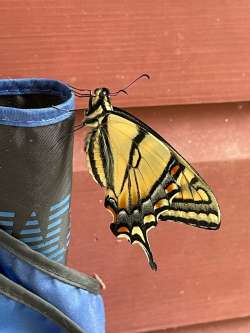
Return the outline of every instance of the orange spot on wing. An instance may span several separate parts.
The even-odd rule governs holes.
[[[168,185],[166,189],[168,193],[170,193],[175,190],[177,189],[177,188],[176,184],[172,183]]]
[[[180,168],[180,166],[178,165],[174,166],[170,171],[171,176],[172,175],[175,175]]]
[[[123,226],[124,227],[120,227],[117,231],[117,232],[122,233],[129,233],[129,229],[127,227]]]
[[[168,201],[166,199],[163,199],[159,200],[159,201],[155,203],[154,208],[157,209],[168,205]]]

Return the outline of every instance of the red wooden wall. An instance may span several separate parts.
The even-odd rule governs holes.
[[[249,99],[249,83],[250,69],[249,65],[250,25],[249,21],[250,5],[249,0],[212,0],[208,1],[190,0],[157,0],[153,1],[141,0],[134,1],[68,0],[0,0],[1,77],[22,77],[33,76],[57,78],[82,87],[93,88],[103,84],[114,89],[120,89],[139,74],[146,72],[151,73],[152,79],[150,83],[137,85],[130,94],[130,98],[125,100],[122,96],[117,98],[117,103],[132,106],[141,106],[209,102],[241,101]]]
[[[114,333],[154,332],[178,327],[177,333],[220,332],[248,332],[250,309],[250,241],[249,214],[250,150],[250,106],[247,102],[250,96],[250,1],[225,0],[221,1],[175,0],[138,1],[42,0],[1,0],[0,5],[0,42],[1,48],[0,77],[46,77],[59,79],[83,88],[94,88],[103,84],[114,90],[121,89],[140,74],[146,72],[152,76],[150,81],[142,80],[129,89],[129,96],[119,95],[114,100],[114,104],[125,107],[156,129],[192,163],[214,189],[222,208],[222,227],[220,231],[210,232],[172,223],[163,223],[149,235],[159,269],[157,273],[151,272],[140,248],[132,247],[125,241],[117,242],[109,230],[110,216],[103,207],[103,194],[87,173],[82,150],[84,131],[76,132],[74,164],[72,215],[72,239],[69,261],[70,266],[90,274],[97,273],[104,281],[107,287],[103,294],[106,306],[107,322],[107,332]],[[86,106],[86,100],[80,100],[79,105]]]

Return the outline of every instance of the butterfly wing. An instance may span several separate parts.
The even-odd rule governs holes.
[[[105,203],[106,208],[113,214],[114,220],[111,226],[111,230],[118,238],[125,237],[132,243],[139,243],[145,251],[152,269],[157,270],[149,244],[147,234],[150,229],[156,226],[158,220],[170,220],[208,229],[218,229],[220,222],[219,207],[213,194],[206,183],[198,174],[168,143],[149,127],[136,118],[122,110],[115,108],[113,112],[109,113],[98,128],[92,132],[88,141],[86,150],[91,172],[96,181],[102,186],[106,188]]]

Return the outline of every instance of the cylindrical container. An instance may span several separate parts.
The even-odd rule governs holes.
[[[74,115],[71,111],[74,106],[74,98],[70,89],[59,81],[44,79],[35,79],[0,80],[0,227],[13,236],[23,241],[33,249],[42,253],[52,260],[65,263],[69,238],[70,228],[69,214],[70,206],[72,174],[72,156]]]

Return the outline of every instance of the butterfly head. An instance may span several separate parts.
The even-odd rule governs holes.
[[[100,105],[104,106],[108,104],[111,104],[110,99],[110,92],[107,88],[103,87],[102,88],[98,88],[94,90],[94,91],[91,95],[90,100],[92,109],[93,107],[94,109],[96,105]]]
[[[90,91],[89,98],[89,106],[86,112],[85,113],[85,123],[87,126],[94,127],[98,127],[105,114],[113,110],[113,108],[110,99],[110,91],[106,88],[98,88],[93,91]]]
[[[93,94],[91,95],[94,97],[96,97],[100,99],[105,99],[110,96],[110,92],[108,88],[103,87],[101,88],[97,88],[95,89]]]
[[[112,109],[112,105],[110,99],[110,91],[106,88],[98,88],[91,92],[89,102],[89,107],[86,113],[86,116],[90,116],[91,118],[94,116],[98,116],[105,113],[107,111],[113,110]]]

